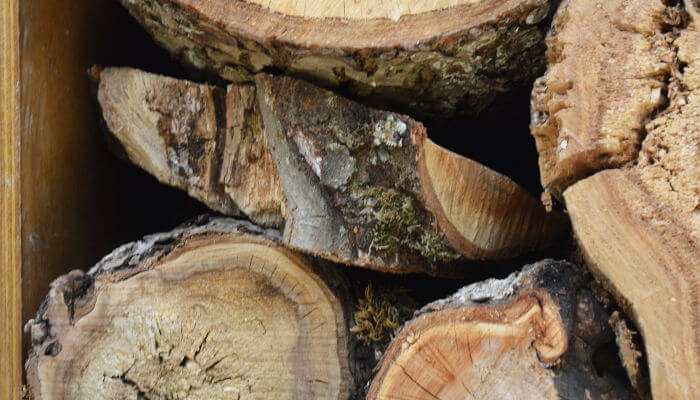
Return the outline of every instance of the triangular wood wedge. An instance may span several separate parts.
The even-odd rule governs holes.
[[[28,322],[26,329],[31,334],[32,348],[26,363],[27,378],[33,399],[124,399],[128,398],[211,399],[251,398],[284,399],[347,399],[363,387],[372,357],[363,356],[348,330],[351,302],[343,277],[327,265],[322,268],[280,246],[278,233],[273,230],[264,230],[247,222],[220,218],[154,235],[119,247],[86,273],[76,270],[55,280],[35,319]]]
[[[377,1],[373,0],[351,1],[307,0],[300,1],[264,0],[121,0],[123,4],[154,38],[159,43],[183,61],[198,68],[213,70],[226,79],[236,82],[251,81],[255,73],[270,69],[311,80],[323,86],[343,87],[358,95],[422,113],[447,114],[458,112],[479,113],[500,93],[513,87],[528,85],[544,68],[543,22],[553,10],[553,0],[535,0]]]
[[[367,400],[411,399],[421,400],[452,399],[498,400],[503,399],[535,400],[550,399],[635,399],[635,395],[613,376],[596,370],[593,359],[596,351],[614,340],[607,313],[586,287],[581,271],[569,263],[545,260],[528,266],[502,280],[492,279],[465,287],[449,298],[431,303],[418,312],[416,317],[404,326],[385,353],[381,366],[369,389]]]
[[[559,214],[548,214],[534,198],[508,178],[477,163],[439,147],[428,139],[423,125],[406,116],[369,108],[297,79],[258,75],[255,86],[239,85],[218,88],[124,68],[108,68],[99,73],[99,99],[107,125],[123,145],[130,159],[165,183],[181,188],[219,212],[232,215],[245,215],[261,225],[283,228],[284,244],[334,261],[392,272],[425,271],[436,274],[454,274],[465,260],[504,260],[551,245],[567,228],[566,220]]]

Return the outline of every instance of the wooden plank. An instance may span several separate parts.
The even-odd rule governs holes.
[[[19,94],[16,89],[19,83],[19,55],[18,38],[19,0],[0,1],[0,176],[2,188],[0,192],[0,399],[19,399],[22,372],[21,365],[21,229],[20,196],[20,133],[18,113]]]
[[[21,113],[22,249],[23,321],[33,318],[52,280],[71,269],[88,267],[113,245],[109,221],[111,214],[123,214],[122,210],[115,212],[109,185],[115,186],[108,170],[109,155],[100,137],[96,110],[91,95],[87,69],[102,58],[118,4],[102,0],[96,1],[81,0],[68,3],[64,1],[39,0],[21,3],[20,18],[21,39],[20,83]],[[29,349],[25,342],[24,351]]]

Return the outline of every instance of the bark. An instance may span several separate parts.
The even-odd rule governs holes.
[[[218,211],[232,215],[246,215],[259,224],[283,228],[283,242],[289,246],[334,261],[391,272],[425,271],[437,275],[462,275],[469,270],[466,260],[505,260],[552,245],[568,226],[560,214],[548,214],[527,192],[505,176],[437,146],[428,139],[423,125],[406,116],[369,108],[302,81],[260,74],[254,86],[231,85],[224,89],[164,77],[133,70],[108,68],[101,72],[98,96],[108,127],[123,144],[131,160],[166,183],[179,187]]]
[[[369,390],[368,400],[398,398],[427,399],[611,399],[636,398],[625,386],[609,375],[596,370],[593,359],[597,349],[614,340],[607,313],[585,286],[586,281],[578,268],[569,263],[545,260],[528,266],[502,280],[488,280],[465,287],[449,298],[432,303],[417,312],[417,316],[403,327],[389,347]]]
[[[389,2],[288,2],[208,0],[122,0],[123,4],[154,38],[160,44],[189,65],[214,71],[224,78],[236,82],[251,81],[256,72],[271,70],[310,80],[322,86],[343,88],[363,98],[420,114],[443,115],[457,113],[475,114],[482,110],[500,93],[514,87],[525,87],[542,71],[544,65],[542,23],[551,13],[553,0],[485,0],[453,2],[450,6],[440,7],[417,1]]]
[[[348,332],[351,305],[343,278],[328,266],[321,268],[280,246],[278,232],[259,228],[247,222],[218,218],[148,237],[118,248],[86,273],[76,270],[55,280],[35,319],[29,321],[26,328],[31,333],[32,347],[26,365],[28,383],[34,399],[105,399],[128,398],[161,399],[288,398],[345,399],[355,395],[371,367],[371,355],[365,354]]]
[[[541,178],[547,199],[550,194],[561,200],[564,188],[600,170],[633,164],[646,133],[645,125],[667,102],[666,94],[675,59],[673,40],[675,28],[680,26],[684,21],[682,7],[670,5],[660,0],[623,1],[592,1],[568,0],[560,5],[546,41],[549,66],[545,75],[537,80],[533,91],[531,108],[532,114],[531,131],[536,140],[540,161]]]
[[[586,168],[572,170],[585,176],[601,168],[623,167],[601,171],[570,186],[563,195],[579,245],[591,270],[635,321],[643,338],[649,366],[652,397],[682,399],[697,397],[700,392],[700,315],[698,304],[700,245],[700,129],[700,9],[697,2],[590,2],[573,0],[557,14],[559,36],[585,22],[580,10],[598,9],[607,11],[586,29],[606,29],[611,32],[603,47],[597,43],[598,37],[582,43],[559,42],[561,55],[574,48],[594,48],[610,57],[608,63],[601,63],[594,58],[572,53],[563,59],[579,72],[567,81],[548,81],[548,89],[563,88],[561,94],[551,95],[560,99],[561,111],[550,116],[551,126],[559,125],[558,134],[572,135],[567,142],[599,145],[612,150],[609,154],[584,146],[575,158],[575,164]],[[545,78],[562,70],[564,63],[552,65]],[[590,136],[581,136],[586,121],[592,121]],[[624,150],[609,143],[635,143]],[[594,86],[602,93],[593,97]],[[595,71],[594,65],[601,65],[603,70]],[[558,159],[564,162],[567,158],[560,154]]]

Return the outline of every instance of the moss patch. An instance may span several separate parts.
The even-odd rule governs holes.
[[[377,291],[369,283],[365,290],[365,297],[360,299],[354,314],[355,326],[349,330],[360,340],[367,344],[377,343],[384,344],[389,342],[398,328],[411,317],[417,306],[414,300],[407,294],[407,290],[399,288],[383,288]]]
[[[373,239],[370,248],[385,251],[396,251],[402,248],[406,248],[415,253],[419,254],[433,263],[444,263],[453,261],[460,257],[457,253],[448,249],[443,243],[438,234],[425,228],[425,224],[419,220],[413,197],[409,195],[400,193],[392,189],[377,192],[377,204],[373,211],[376,221],[373,232]]]

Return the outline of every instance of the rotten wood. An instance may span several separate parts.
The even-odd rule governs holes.
[[[537,80],[533,91],[531,109],[532,115],[531,130],[537,144],[542,184],[545,189],[545,201],[551,204],[550,195],[560,200],[566,187],[600,170],[633,164],[646,133],[645,125],[653,115],[667,103],[666,92],[674,61],[673,41],[674,30],[684,21],[682,7],[658,0],[623,1],[589,1],[571,0],[562,2],[556,14],[546,41],[549,66],[545,75]]]
[[[413,0],[390,2],[358,1],[313,1],[169,0],[122,0],[123,4],[154,38],[160,44],[186,63],[199,68],[208,69],[233,82],[251,81],[257,72],[271,70],[306,79],[324,87],[341,87],[366,100],[410,110],[414,113],[437,115],[460,113],[476,114],[488,106],[498,94],[515,87],[524,87],[543,71],[544,63],[543,27],[556,2],[547,0],[463,0],[440,4]]]
[[[547,214],[534,198],[507,177],[436,145],[427,138],[424,126],[404,115],[372,109],[299,80],[259,74],[255,86],[230,85],[224,89],[155,75],[131,69],[107,68],[99,73],[99,99],[107,125],[124,146],[130,159],[162,181],[183,189],[215,210],[232,215],[245,215],[261,225],[283,228],[283,242],[291,247],[338,262],[392,272],[424,271],[440,275],[464,275],[466,260],[503,260],[551,246],[568,227],[562,215]]]
[[[399,332],[387,351],[369,390],[368,400],[403,398],[424,399],[631,399],[637,398],[624,384],[609,374],[598,370],[594,364],[594,354],[614,339],[606,311],[587,288],[581,271],[570,263],[544,260],[528,266],[502,280],[492,279],[467,286],[448,298],[427,305]]]
[[[193,399],[265,398],[286,399],[347,399],[356,394],[366,378],[362,371],[369,371],[371,358],[363,355],[348,332],[350,300],[343,293],[343,278],[328,266],[321,268],[278,245],[279,237],[276,231],[263,229],[244,221],[216,218],[148,237],[116,249],[86,273],[77,270],[57,278],[36,317],[25,326],[31,336],[32,346],[26,365],[28,384],[34,399],[156,398]]]

